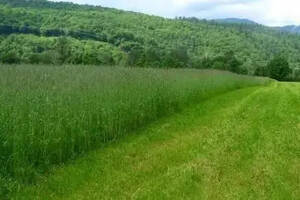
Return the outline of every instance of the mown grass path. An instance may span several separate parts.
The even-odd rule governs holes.
[[[63,167],[56,169],[47,178],[41,178],[40,185],[22,188],[13,199],[67,199],[71,200],[90,199],[256,199],[300,199],[300,84],[292,83],[274,83],[269,86],[263,87],[254,87],[231,92],[214,98],[184,111],[155,123],[145,129],[125,138],[107,145]]]

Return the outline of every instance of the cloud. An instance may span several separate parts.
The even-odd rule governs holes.
[[[267,23],[272,24],[300,24],[300,14],[299,10],[300,6],[300,1],[296,0],[284,0],[286,1],[278,0],[265,0],[265,11],[264,18]]]
[[[286,1],[278,0],[67,0],[75,3],[84,4],[100,5],[106,7],[112,7],[121,9],[146,13],[165,17],[188,16],[193,16],[201,18],[207,18],[211,19],[216,18],[225,18],[230,17],[247,18],[258,22],[264,24],[273,26],[277,25],[300,24],[300,11],[299,13],[300,4],[300,0],[284,0]],[[61,0],[53,0],[57,2]]]

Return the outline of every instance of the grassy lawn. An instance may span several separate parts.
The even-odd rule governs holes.
[[[293,83],[273,83],[269,86],[261,86],[242,89],[220,95],[200,103],[171,116],[164,118],[145,128],[120,139],[105,145],[101,148],[65,165],[52,170],[48,176],[40,176],[37,186],[24,186],[13,195],[12,199],[67,199],[71,200],[92,199],[254,199],[300,199],[300,85]]]

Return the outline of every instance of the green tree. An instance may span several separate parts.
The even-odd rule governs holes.
[[[155,46],[149,46],[145,51],[145,66],[150,67],[160,67],[161,63],[161,53],[159,48]]]
[[[269,76],[274,79],[281,81],[286,79],[291,72],[291,69],[290,69],[288,60],[283,56],[281,55],[277,55],[268,63],[267,67],[269,72]]]
[[[213,66],[213,68],[223,70],[230,71],[236,73],[241,73],[242,71],[241,67],[243,63],[237,59],[233,51],[227,51],[223,56],[219,56],[215,58]]]
[[[123,42],[120,46],[121,50],[127,53],[127,65],[130,66],[143,66],[145,58],[144,48],[139,43],[133,42]]]
[[[226,63],[226,70],[236,73],[240,73],[242,72],[241,68],[242,64],[242,62],[237,59],[233,51],[228,51],[230,52],[225,53],[225,59],[227,60]]]
[[[55,47],[57,54],[57,61],[56,59],[57,64],[63,64],[67,62],[67,60],[70,56],[70,45],[67,37],[62,36],[57,39]]]
[[[178,47],[170,49],[165,55],[164,60],[164,64],[166,67],[177,68],[181,68],[186,67],[188,66],[189,58],[188,54],[187,49],[186,47],[182,47],[178,46]]]
[[[0,60],[1,61],[4,63],[11,64],[16,64],[20,63],[20,59],[16,53],[15,51],[10,51],[6,53],[5,53]]]
[[[254,74],[256,76],[265,76],[263,77],[269,76],[269,71],[267,67],[265,66],[260,66],[256,68]]]

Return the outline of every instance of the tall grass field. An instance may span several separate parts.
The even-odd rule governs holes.
[[[0,66],[0,167],[0,185],[8,179],[24,183],[32,183],[37,175],[45,173],[51,166],[65,162],[106,142],[124,136],[134,130],[140,128],[161,117],[177,111],[188,105],[227,91],[250,86],[266,84],[269,80],[265,79],[243,76],[221,71],[182,69],[144,69],[115,67],[55,66],[36,66],[26,65],[22,66]]]

